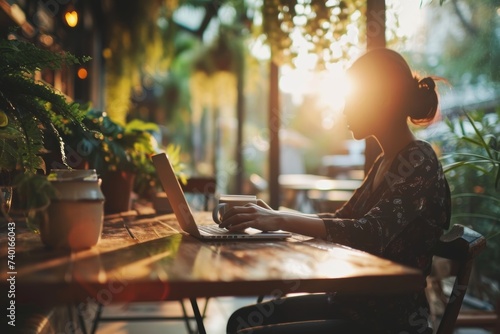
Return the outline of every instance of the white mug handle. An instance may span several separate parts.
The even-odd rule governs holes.
[[[227,204],[225,203],[220,203],[213,209],[212,213],[213,219],[217,224],[221,224],[220,217],[220,209],[224,207]]]

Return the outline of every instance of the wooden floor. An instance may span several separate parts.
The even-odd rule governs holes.
[[[179,334],[190,333],[187,329],[184,321],[135,321],[133,322],[101,322],[98,327],[97,334],[154,334],[158,333],[167,334]],[[225,333],[226,323],[232,312],[240,307],[256,302],[256,297],[240,298],[225,297],[219,298],[209,299],[206,316],[204,323],[208,334],[221,334]],[[132,316],[159,316],[164,315],[181,316],[182,312],[181,305],[177,302],[169,302],[165,303],[142,303],[123,305],[118,305],[104,308],[103,316],[127,315]],[[198,301],[200,308],[204,308],[205,302],[204,298]],[[187,311],[192,314],[189,302],[186,301]],[[197,325],[192,320],[190,328],[195,329]]]
[[[135,321],[133,322],[101,322],[98,327],[97,334],[180,334],[189,333],[183,321]],[[250,304],[255,303],[257,297],[240,298],[224,297],[211,299],[208,304],[206,316],[204,323],[208,334],[224,334],[227,320],[233,311],[243,306]],[[175,302],[169,302],[167,303],[142,303],[111,306],[104,308],[103,316],[125,315],[134,316],[145,316],[178,315],[182,315],[182,310],[179,303]],[[456,330],[454,334],[492,334],[492,332],[479,329],[462,329]],[[201,298],[198,303],[201,309],[204,306],[205,300]],[[190,326],[194,329],[196,325],[193,321]],[[187,301],[188,312],[192,312]]]

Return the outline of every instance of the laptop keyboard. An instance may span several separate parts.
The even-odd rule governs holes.
[[[210,234],[226,234],[229,232],[226,229],[218,227],[218,225],[198,225],[199,230]]]

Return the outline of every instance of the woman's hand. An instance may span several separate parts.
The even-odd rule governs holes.
[[[326,238],[326,231],[324,223],[317,215],[313,215],[298,213],[272,210],[264,201],[258,199],[257,204],[247,204],[243,206],[236,206],[227,211],[222,218],[222,222],[219,227],[226,228],[230,231],[240,231],[250,227],[265,231],[270,231],[283,230],[319,238]]]
[[[236,206],[227,211],[222,218],[222,222],[219,227],[227,228],[230,231],[240,231],[250,227],[265,231],[274,231],[283,229],[281,216],[280,212],[270,209],[265,202],[260,201],[258,204],[247,204],[243,206]]]

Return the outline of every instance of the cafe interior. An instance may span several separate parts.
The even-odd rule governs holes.
[[[227,333],[229,318],[246,326],[260,326],[256,333],[358,333],[351,324],[304,322],[292,329],[262,328],[278,311],[284,297],[343,294],[389,296],[424,288],[430,311],[425,318],[432,333],[500,333],[500,1],[459,0],[155,0],[133,1],[103,0],[0,0],[0,180],[2,212],[0,219],[1,293],[7,297],[1,333]],[[417,137],[429,143],[439,159],[451,191],[451,223],[432,249],[432,268],[430,273],[354,248],[297,233],[272,234],[251,240],[204,239],[200,225],[211,225],[231,205],[266,204],[266,210],[312,215],[339,210],[353,196],[382,152],[375,138],[354,139],[342,113],[350,86],[346,71],[358,57],[379,47],[398,51],[415,71],[439,78],[439,117],[425,128],[411,128]],[[237,309],[256,304],[256,311],[243,318],[232,319]]]

